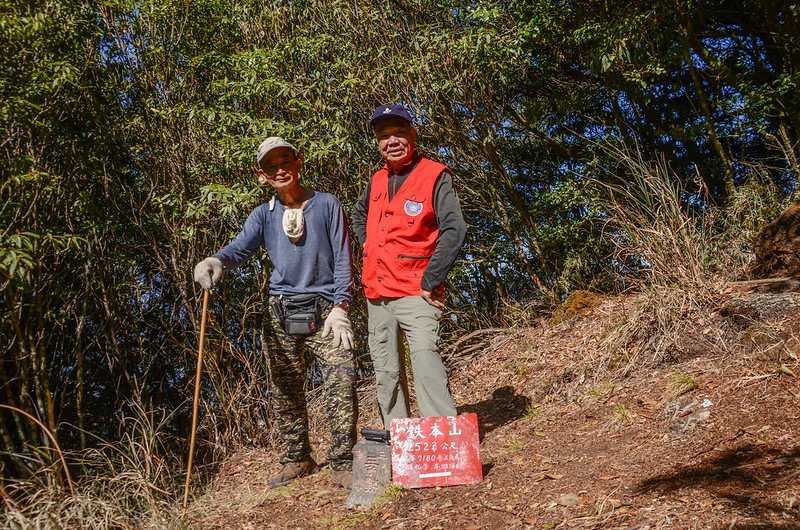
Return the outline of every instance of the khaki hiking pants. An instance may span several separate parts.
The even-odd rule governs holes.
[[[383,419],[385,429],[389,429],[392,419],[409,417],[408,394],[404,377],[399,335],[399,329],[403,332],[408,343],[413,374],[414,389],[421,416],[451,416],[457,414],[448,386],[447,375],[438,350],[438,337],[440,310],[432,306],[418,295],[400,298],[380,298],[368,300],[369,336],[369,348],[376,376],[378,405]]]

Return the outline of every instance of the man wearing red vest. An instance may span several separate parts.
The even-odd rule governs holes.
[[[370,123],[385,165],[374,174],[353,210],[352,225],[356,236],[363,247],[363,264],[362,281],[368,301],[369,347],[376,375],[378,402],[385,428],[389,429],[391,419],[409,417],[408,392],[403,388],[402,367],[398,329],[402,330],[408,342],[414,378],[414,387],[421,416],[450,416],[456,413],[438,347],[438,321],[444,307],[444,282],[464,242],[466,227],[454,188],[452,174],[446,166],[420,156],[415,149],[417,133],[407,109],[400,105],[382,105],[373,112]]]

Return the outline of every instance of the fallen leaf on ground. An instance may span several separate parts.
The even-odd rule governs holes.
[[[538,482],[543,480],[548,479],[556,480],[561,478],[565,475],[557,474],[545,474],[541,476],[534,479],[534,482]]]
[[[565,506],[574,506],[578,502],[579,498],[578,494],[572,493],[568,493],[561,496],[558,500],[558,504]]]

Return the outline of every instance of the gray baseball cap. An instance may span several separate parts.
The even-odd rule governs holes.
[[[256,160],[259,164],[263,158],[273,149],[284,147],[289,148],[294,152],[295,156],[299,154],[298,150],[290,143],[282,138],[274,136],[265,139],[258,147]]]

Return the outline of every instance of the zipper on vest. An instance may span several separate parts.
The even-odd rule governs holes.
[[[423,256],[411,255],[401,254],[397,256],[400,259],[431,259],[431,256]]]

